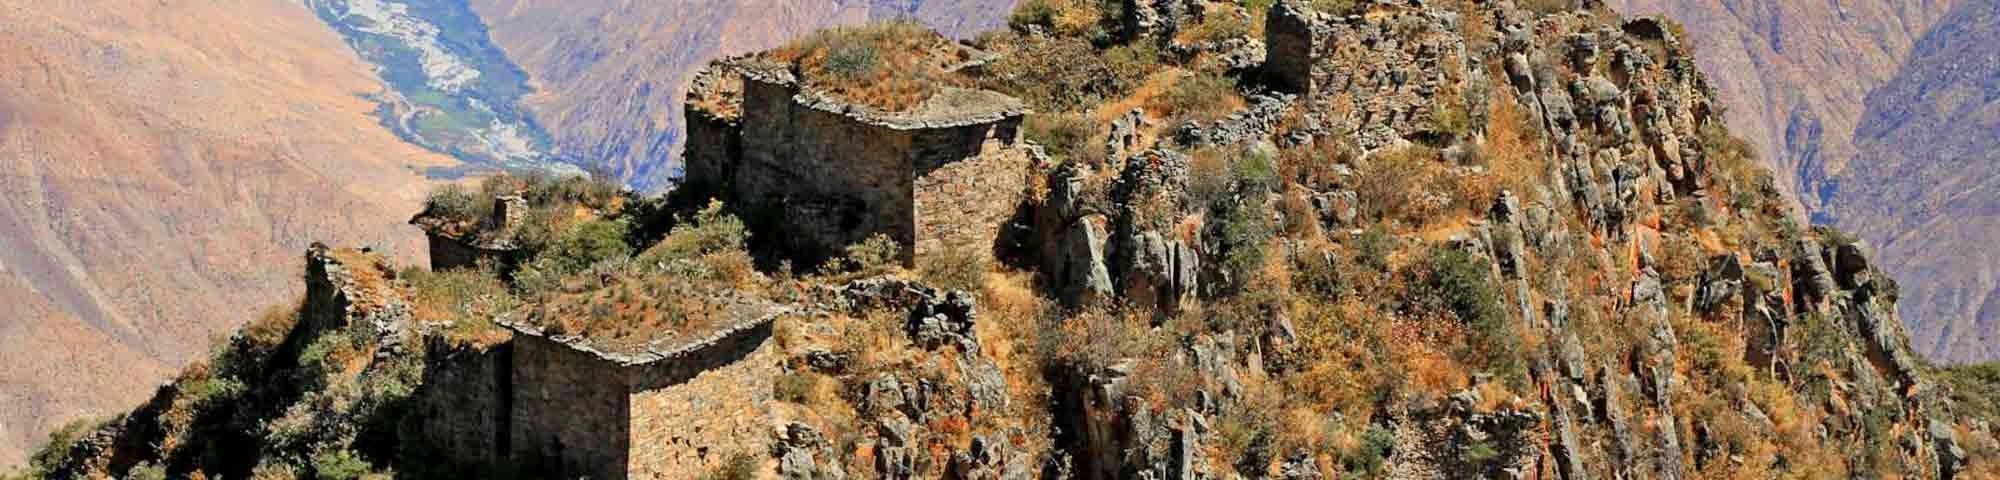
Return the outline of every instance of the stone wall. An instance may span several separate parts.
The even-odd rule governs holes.
[[[513,397],[509,435],[512,460],[526,470],[563,478],[586,477],[604,479],[627,478],[627,463],[630,456],[630,408],[627,383],[622,377],[618,364],[542,336],[516,333],[513,343]]]
[[[732,198],[763,228],[785,243],[785,251],[809,263],[834,256],[843,247],[883,233],[906,245],[914,240],[911,192],[913,174],[911,159],[915,139],[911,132],[855,121],[838,113],[805,106],[794,100],[798,90],[788,79],[748,77],[744,93],[741,141],[743,155],[738,167]]]
[[[683,145],[683,177],[677,188],[690,190],[713,196],[721,196],[731,191],[738,161],[742,156],[740,102],[740,94],[743,82],[741,70],[729,59],[711,63],[696,74],[690,83],[684,110],[686,136]]]
[[[990,254],[996,246],[997,236],[1016,213],[1026,193],[1031,159],[1025,149],[1006,149],[980,155],[966,160],[943,165],[917,178],[914,197],[917,238],[912,250],[917,257],[929,256],[951,248],[977,249],[980,254]],[[987,143],[999,144],[997,139]]]
[[[441,338],[431,337],[425,346],[426,351],[423,383],[413,395],[415,415],[425,420],[411,426],[424,447],[433,449],[433,453],[472,473],[480,465],[503,465],[511,448],[512,356],[511,344],[505,343],[482,349],[453,346]]]
[[[733,454],[761,455],[768,451],[769,431],[775,423],[773,388],[780,360],[770,339],[772,323],[764,319],[723,334],[713,342],[692,347],[677,358],[632,368],[627,375],[635,390],[631,397],[632,454],[630,460],[631,478],[664,479],[695,478],[718,467]]]
[[[837,255],[846,247],[880,233],[908,247],[903,261],[913,264],[915,252],[934,249],[919,245],[925,238],[947,237],[991,243],[992,232],[972,227],[980,225],[998,228],[988,211],[951,205],[933,216],[917,203],[920,192],[957,192],[989,200],[1018,193],[989,191],[1004,186],[1020,186],[1014,173],[1021,155],[993,156],[1018,145],[1023,107],[1017,100],[996,93],[947,87],[909,112],[886,113],[802,90],[786,66],[745,60],[731,60],[711,65],[691,88],[690,119],[684,186],[717,196],[738,209],[765,241],[799,261],[812,264]],[[982,175],[991,173],[1002,177],[961,181],[946,175]],[[733,72],[736,80],[717,79],[717,72]],[[985,162],[977,166],[951,167],[965,161]],[[954,215],[972,215],[964,222]]]
[[[1328,40],[1321,25],[1324,21],[1324,16],[1290,0],[1274,4],[1266,17],[1266,62],[1264,67],[1267,78],[1279,89],[1308,96],[1312,93],[1315,82],[1313,72],[1322,54],[1317,48]]]
[[[410,322],[411,310],[396,273],[382,256],[365,249],[333,249],[316,242],[308,248],[306,256],[306,295],[302,307],[301,330],[293,336],[312,339],[323,332],[359,323],[370,326],[378,332],[391,333],[388,339],[392,343],[401,337],[392,334]]]
[[[436,272],[448,269],[477,267],[483,262],[488,263],[504,270],[511,270],[514,260],[514,251],[486,249],[474,246],[455,238],[435,233],[426,233],[431,260],[431,269]]]

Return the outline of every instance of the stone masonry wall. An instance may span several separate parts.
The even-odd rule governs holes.
[[[911,194],[913,133],[860,122],[838,114],[800,105],[794,101],[796,86],[752,79],[745,85],[741,141],[743,155],[736,174],[734,198],[755,217],[764,218],[792,252],[809,261],[828,258],[843,248],[880,232],[908,245],[914,239]]]
[[[1266,18],[1267,49],[1265,71],[1268,78],[1281,89],[1309,97],[1315,86],[1314,70],[1322,54],[1316,47],[1326,41],[1324,29],[1319,25],[1324,21],[1318,13],[1292,1],[1282,1],[1272,7]]]
[[[742,155],[740,119],[719,117],[690,104],[684,110],[686,139],[683,150],[684,166],[683,179],[680,188],[687,188],[710,195],[720,196],[732,190],[738,162]]]
[[[682,358],[633,367],[628,376],[636,391],[632,395],[630,478],[649,479],[695,478],[714,469],[733,454],[761,455],[768,450],[769,431],[775,423],[773,388],[780,360],[770,339],[772,322],[764,320],[726,334],[712,344],[697,346]]]
[[[752,61],[730,61],[711,64],[689,93],[704,100],[689,103],[689,143],[683,187],[714,194],[737,208],[764,239],[801,262],[814,263],[840,254],[843,248],[880,234],[907,246],[903,261],[912,265],[917,252],[935,250],[937,237],[991,242],[992,232],[974,226],[999,226],[989,205],[969,206],[937,202],[937,215],[926,214],[915,197],[949,192],[994,200],[1014,194],[990,189],[1015,185],[1014,165],[997,163],[1003,158],[988,155],[1018,145],[1023,107],[1018,101],[993,92],[948,88],[909,112],[885,113],[802,90],[786,66]],[[998,180],[963,181],[943,175],[980,175],[1001,174]],[[963,161],[988,161],[978,166],[952,167]],[[732,80],[719,79],[716,72],[733,72]]]
[[[456,347],[441,339],[433,337],[425,345],[427,352],[423,383],[413,395],[416,416],[425,420],[412,426],[428,448],[471,472],[476,465],[503,465],[512,446],[510,441],[512,368],[511,344],[504,343],[484,349]]]
[[[976,249],[980,255],[990,254],[996,245],[997,235],[1015,214],[1027,187],[1030,159],[1025,149],[996,149],[973,158],[943,165],[916,178],[915,198],[917,241],[912,247],[916,257],[925,257],[953,248]],[[1003,140],[997,138],[986,141],[989,146],[998,146]],[[998,135],[1009,135],[1002,129],[988,129]]]
[[[487,262],[504,271],[510,271],[514,252],[479,248],[457,239],[434,233],[426,233],[431,260],[431,270],[436,271],[458,268],[469,268],[478,266],[482,262]]]
[[[510,434],[513,461],[528,470],[562,478],[587,477],[601,479],[626,478],[630,444],[630,408],[627,384],[617,364],[542,336],[516,334],[513,343],[513,398]]]

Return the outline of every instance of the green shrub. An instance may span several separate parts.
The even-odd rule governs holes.
[[[1268,249],[1267,243],[1275,232],[1268,209],[1261,197],[1245,198],[1238,202],[1225,202],[1211,207],[1211,213],[1221,220],[1210,224],[1209,233],[1215,238],[1221,254],[1219,269],[1223,274],[1217,290],[1223,293],[1236,293],[1249,284],[1261,269]]]
[[[1482,440],[1480,441],[1472,441],[1463,446],[1461,453],[1461,459],[1467,463],[1476,464],[1483,464],[1497,459],[1500,455],[1498,451],[1493,445],[1491,440]]]
[[[1431,250],[1426,260],[1426,276],[1413,292],[1416,304],[1425,309],[1450,313],[1473,333],[1470,355],[1475,364],[1485,365],[1511,382],[1519,372],[1520,340],[1511,330],[1504,304],[1504,298],[1494,284],[1489,263],[1465,250],[1451,247],[1436,247]]]
[[[866,276],[886,273],[901,265],[904,250],[901,244],[885,234],[878,234],[868,238],[862,242],[845,247],[845,255],[836,261],[830,262],[825,266],[835,272],[842,271]]]
[[[372,466],[353,452],[345,449],[324,451],[314,454],[311,460],[314,478],[321,480],[359,480],[369,475],[372,470]]]
[[[638,263],[648,266],[654,266],[682,259],[693,259],[701,256],[725,252],[743,250],[750,236],[743,221],[725,212],[724,205],[718,201],[712,201],[691,219],[684,219],[681,225],[671,231],[657,243],[650,247],[637,258]]]
[[[1393,253],[1395,246],[1393,237],[1384,226],[1378,223],[1370,226],[1357,240],[1357,262],[1377,272],[1385,273],[1390,270],[1389,255]]]
[[[1240,195],[1253,198],[1257,198],[1277,190],[1279,186],[1279,180],[1274,159],[1266,152],[1251,150],[1243,153],[1236,161],[1232,162],[1230,171]]]
[[[625,242],[629,226],[622,220],[591,220],[571,227],[542,250],[528,263],[515,272],[515,287],[529,296],[550,291],[566,277],[583,271],[603,261],[632,255],[632,248]]]
[[[1026,31],[1038,26],[1047,29],[1053,30],[1056,18],[1060,12],[1050,0],[1028,0],[1021,3],[1010,15],[1008,20],[1010,28],[1019,31]]]
[[[987,67],[988,74],[978,78],[983,87],[1013,95],[1027,102],[1038,112],[1078,111],[1129,95],[1160,67],[1156,48],[1144,42],[1099,50],[1083,39],[1064,37],[1051,38],[1030,37],[1020,39],[1014,49]]]
[[[1393,432],[1379,425],[1370,425],[1362,435],[1358,444],[1340,455],[1342,465],[1348,473],[1357,473],[1363,476],[1372,476],[1380,473],[1395,446],[1395,438]]]
[[[1339,298],[1346,294],[1347,287],[1341,276],[1338,256],[1329,251],[1321,250],[1295,251],[1291,257],[1291,269],[1294,288],[1308,297],[1319,301],[1331,301]]]
[[[871,45],[843,45],[830,52],[826,61],[825,70],[830,73],[848,79],[861,78],[872,73],[880,67],[880,50]]]
[[[169,477],[164,467],[151,461],[147,461],[133,467],[129,470],[124,478],[127,480],[165,480]]]
[[[430,192],[425,201],[425,210],[435,216],[457,222],[474,222],[490,214],[492,206],[491,197],[487,196],[484,201],[468,192],[462,187],[456,184],[446,184]]]

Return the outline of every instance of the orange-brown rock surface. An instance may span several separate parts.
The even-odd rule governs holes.
[[[212,341],[262,309],[296,296],[297,252],[313,239],[379,246],[407,260],[422,256],[418,234],[398,220],[415,210],[427,185],[419,171],[451,160],[403,143],[376,123],[364,94],[380,89],[378,80],[334,34],[297,3],[245,0],[207,2],[41,0],[0,3],[0,306],[0,430],[0,464],[15,464],[53,428],[74,417],[106,414],[136,402],[175,367],[204,353]]]

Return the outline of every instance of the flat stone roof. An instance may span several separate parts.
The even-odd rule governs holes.
[[[858,122],[901,130],[948,128],[997,122],[1029,113],[1025,103],[1008,95],[988,90],[940,86],[939,91],[913,108],[900,112],[888,112],[869,106],[854,103],[816,92],[800,84],[789,65],[762,60],[746,60],[736,64],[746,81],[776,85],[794,91],[793,101],[801,106],[850,118]]]
[[[669,335],[657,335],[652,340],[638,344],[602,342],[585,334],[557,334],[533,323],[502,318],[495,319],[495,323],[520,336],[543,338],[621,366],[638,366],[682,360],[727,339],[770,326],[777,318],[796,312],[792,306],[746,297],[739,297],[739,301],[733,302],[723,315],[736,319],[694,332],[661,332]]]

